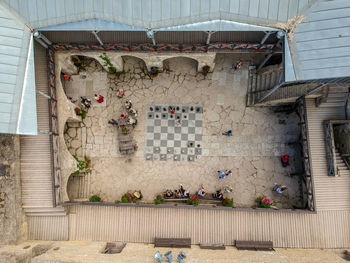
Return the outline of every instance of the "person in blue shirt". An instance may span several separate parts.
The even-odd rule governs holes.
[[[218,171],[219,177],[219,179],[225,179],[226,178],[226,174],[225,171]]]
[[[224,131],[223,135],[230,136],[232,136],[232,130],[229,130],[225,132]]]
[[[287,188],[285,185],[279,185],[275,183],[275,187],[274,185],[273,191],[274,191],[279,194],[282,195],[283,193]]]

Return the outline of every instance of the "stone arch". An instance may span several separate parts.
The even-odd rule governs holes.
[[[145,59],[140,56],[136,56],[132,54],[128,55],[123,55],[121,56],[123,63],[123,70],[127,72],[131,72],[130,71],[134,72],[135,69],[139,69],[144,72],[145,71],[147,71],[148,67],[146,63]]]
[[[88,74],[84,74],[85,71],[90,73],[104,70],[104,68],[100,61],[93,56],[88,56],[78,54],[80,55],[72,55],[65,58],[62,64],[60,75],[60,79],[62,86],[67,98],[80,99],[73,96],[75,91],[77,87],[73,79],[83,78]],[[73,81],[67,80],[62,76],[68,73]]]
[[[162,61],[164,70],[173,71],[180,71],[185,73],[186,72],[195,74],[198,70],[198,67],[199,63],[197,59],[187,56],[174,56],[165,59]]]

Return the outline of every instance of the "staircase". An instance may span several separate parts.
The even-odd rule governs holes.
[[[63,216],[66,215],[65,209],[61,207],[56,207],[54,192],[54,183],[52,167],[53,157],[50,134],[40,133],[36,136],[20,136],[20,143],[21,182],[22,194],[22,206],[27,216],[36,216],[59,215]],[[48,61],[45,49],[35,43],[34,49],[35,63],[35,71],[36,89],[46,94],[48,93]],[[49,131],[49,108],[47,99],[37,94],[36,98],[38,130]]]
[[[348,167],[342,158],[340,154],[336,148],[335,153],[336,162],[337,174],[339,176],[350,176],[350,171]]]
[[[269,66],[258,71],[252,69],[249,73],[249,79],[247,99],[247,106],[252,106],[257,103],[258,103],[260,98],[269,90],[278,84],[280,80],[281,72],[282,74],[282,69],[281,65],[272,65],[274,66]]]
[[[349,89],[349,87],[345,86],[337,86],[335,87],[330,87],[326,98],[324,98],[319,106],[320,107],[345,107],[347,101]]]

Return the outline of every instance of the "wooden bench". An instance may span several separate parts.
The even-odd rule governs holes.
[[[181,248],[191,248],[191,239],[189,238],[157,238],[156,236],[155,241],[155,247],[164,247]]]
[[[223,243],[213,244],[202,244],[201,242],[200,247],[200,249],[204,249],[219,250],[225,250],[225,245]]]
[[[190,199],[188,198],[169,198],[163,197],[164,202],[185,202]]]
[[[273,242],[271,241],[242,241],[236,240],[235,243],[235,245],[237,249],[248,250],[273,250]]]

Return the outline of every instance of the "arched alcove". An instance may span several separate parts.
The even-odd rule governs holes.
[[[135,56],[122,56],[124,66],[123,64],[123,67],[125,72],[137,73],[146,72],[147,72],[147,67],[145,61],[139,57]]]
[[[174,57],[163,60],[163,68],[165,71],[169,71],[183,73],[192,74],[196,74],[197,72],[198,65],[198,61],[194,59],[189,57],[182,56],[180,57]]]

